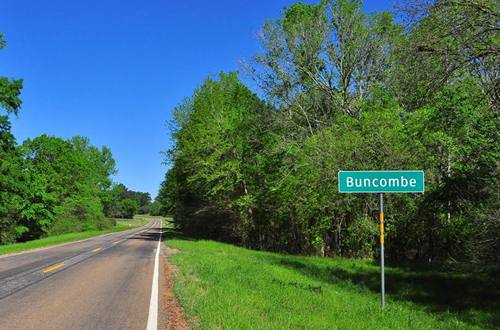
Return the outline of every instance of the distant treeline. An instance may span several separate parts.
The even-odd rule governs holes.
[[[118,218],[131,218],[136,214],[141,214],[158,213],[154,208],[153,204],[151,201],[151,197],[149,193],[130,191],[132,190],[127,189],[125,185],[121,184],[116,184],[111,188],[106,197],[108,198],[103,200],[104,213],[109,217]]]
[[[44,236],[68,232],[101,229],[112,226],[114,221],[108,218],[130,218],[138,212],[146,213],[150,212],[151,200],[149,194],[131,191],[121,184],[113,184],[110,176],[116,173],[115,162],[108,147],[99,148],[92,146],[87,138],[78,136],[68,140],[45,135],[24,141],[21,145],[17,145],[11,130],[9,115],[17,115],[21,106],[20,94],[22,87],[22,80],[16,80],[0,77],[0,108],[7,112],[0,116],[0,244],[5,244],[34,239]],[[3,36],[0,32],[0,49],[5,45]]]
[[[316,5],[297,3],[283,11],[282,17],[267,21],[259,34],[263,49],[245,69],[265,97],[263,101],[239,80],[236,74],[224,74],[207,80],[174,110],[173,135],[175,145],[167,154],[172,165],[162,184],[158,198],[163,214],[174,214],[177,225],[188,234],[224,240],[259,249],[328,256],[375,257],[378,253],[377,196],[373,194],[338,194],[338,170],[423,169],[426,175],[426,194],[386,194],[386,244],[390,260],[419,260],[443,263],[461,261],[500,265],[500,198],[499,181],[500,147],[498,42],[500,35],[498,2],[489,0],[466,1],[446,0],[408,2],[399,12],[398,20],[390,13],[364,14],[362,1],[352,0],[325,0]]]

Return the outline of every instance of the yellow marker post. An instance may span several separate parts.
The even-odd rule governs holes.
[[[385,305],[385,289],[384,258],[384,212],[383,193],[380,193],[380,213],[379,217],[380,223],[380,235],[381,257],[381,301],[382,309]]]

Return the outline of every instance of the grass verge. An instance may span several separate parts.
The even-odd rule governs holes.
[[[125,230],[129,228],[134,228],[139,227],[144,225],[148,222],[153,218],[156,218],[146,215],[135,215],[133,219],[115,219],[116,221],[116,227],[115,225],[114,229],[122,230]]]
[[[51,236],[44,238],[21,243],[18,243],[0,246],[0,255],[15,253],[60,244],[76,241],[93,237],[110,233],[122,231],[138,227],[144,225],[150,220],[150,216],[138,215],[131,219],[116,219],[116,225],[113,227],[108,229],[97,231],[99,230],[70,233],[55,236]]]
[[[178,297],[188,319],[195,320],[192,327],[206,329],[476,329],[500,327],[500,279],[481,275],[453,274],[437,272],[417,272],[389,266],[386,271],[387,304],[385,310],[381,310],[379,300],[379,266],[370,261],[293,256],[250,250],[212,241],[188,239],[171,230],[165,237],[166,245],[180,251],[168,257],[177,269],[174,285],[174,291]]]

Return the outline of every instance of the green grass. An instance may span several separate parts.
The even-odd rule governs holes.
[[[116,221],[116,228],[123,230],[130,228],[133,228],[145,225],[146,223],[150,221],[153,217],[146,215],[135,215],[133,219],[115,219]]]
[[[386,271],[387,303],[385,310],[381,311],[379,299],[379,266],[370,261],[293,256],[255,251],[213,241],[191,240],[171,231],[165,237],[167,246],[180,250],[168,258],[178,269],[175,277],[174,290],[195,328],[210,329],[475,329],[500,327],[500,282],[498,278],[489,278],[483,275],[453,274],[427,271],[421,272],[389,267]]]
[[[138,215],[131,219],[116,219],[116,226],[111,228],[99,231],[96,230],[63,234],[30,241],[22,243],[18,243],[0,246],[0,255],[25,251],[70,242],[89,238],[110,233],[122,231],[141,226],[147,223],[151,219],[147,216],[142,215]]]

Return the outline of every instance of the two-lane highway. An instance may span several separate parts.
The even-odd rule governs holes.
[[[159,242],[161,235],[161,220],[153,220],[147,226],[141,228],[94,238],[61,246],[4,257],[0,257],[0,329],[147,329],[155,329],[157,322],[158,277],[162,268],[158,264]]]

